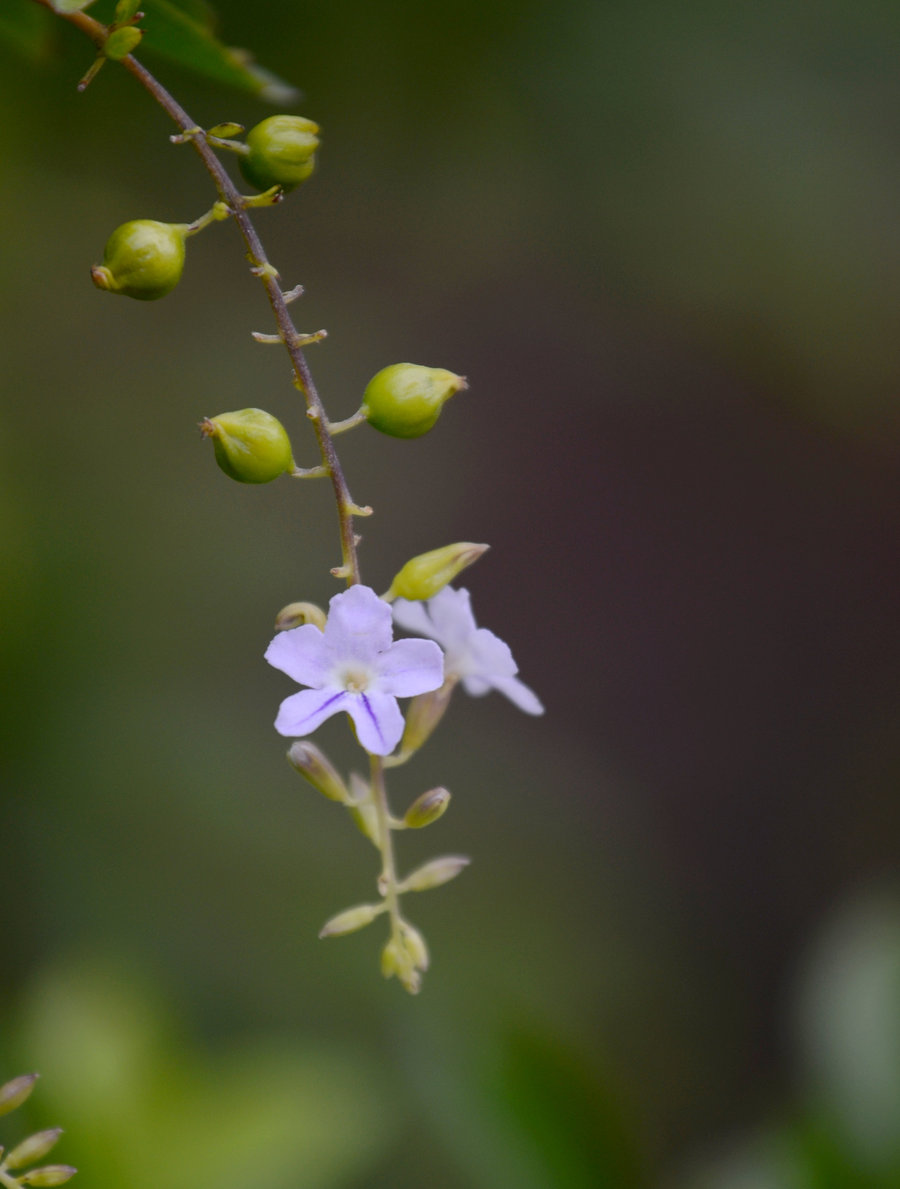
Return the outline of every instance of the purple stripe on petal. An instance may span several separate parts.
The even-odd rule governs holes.
[[[304,690],[290,696],[282,702],[275,722],[275,729],[281,734],[287,736],[303,736],[312,732],[329,717],[345,708],[345,702],[351,700],[350,695],[343,691],[336,692],[332,690]]]
[[[360,744],[372,754],[387,755],[395,748],[402,735],[404,723],[396,698],[377,690],[370,690],[365,693],[349,697],[344,708],[353,720]]]
[[[365,711],[369,718],[375,731],[377,732],[378,738],[382,747],[384,746],[384,736],[381,727],[375,714],[370,701],[364,693],[359,696]],[[380,751],[375,754],[388,754],[384,751]]]

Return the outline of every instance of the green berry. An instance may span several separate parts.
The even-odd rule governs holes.
[[[407,363],[389,365],[377,373],[366,387],[363,399],[363,410],[369,423],[380,432],[400,438],[412,438],[420,436],[432,428],[439,416],[443,405],[453,394],[467,387],[465,379],[449,371]]]
[[[104,250],[103,265],[91,268],[92,281],[98,288],[141,300],[154,300],[162,297],[174,288],[180,279],[184,267],[186,225],[164,223],[151,220],[134,220],[121,225],[111,235]]]
[[[266,483],[294,468],[290,441],[282,423],[262,409],[249,408],[203,420],[200,426],[203,435],[212,438],[216,460],[221,470],[232,479],[246,483]]]
[[[239,164],[244,177],[262,192],[277,184],[289,192],[308,178],[315,168],[315,152],[319,144],[317,135],[319,128],[313,121],[299,116],[280,115],[267,118],[250,130],[246,138],[247,152],[240,157]]]

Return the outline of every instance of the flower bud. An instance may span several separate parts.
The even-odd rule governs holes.
[[[387,978],[395,976],[409,993],[417,994],[421,986],[421,977],[419,972],[427,970],[429,965],[429,957],[427,947],[421,933],[407,921],[400,921],[400,935],[391,938],[382,950],[381,961],[382,975]]]
[[[20,1179],[20,1184],[34,1187],[38,1189],[50,1189],[63,1184],[76,1174],[77,1169],[67,1165],[49,1165],[25,1173]]]
[[[119,24],[124,24],[132,20],[136,15],[140,7],[140,0],[118,0],[114,13],[114,23]]]
[[[17,1169],[42,1158],[51,1150],[62,1134],[62,1128],[53,1128],[36,1133],[19,1143],[6,1157],[5,1166],[11,1169]]]
[[[425,743],[439,723],[446,711],[458,678],[450,677],[437,689],[414,697],[408,707],[405,726],[400,748],[400,756],[407,757],[414,753]]]
[[[370,381],[364,392],[362,410],[370,424],[380,432],[400,438],[415,438],[427,432],[435,423],[445,402],[455,393],[467,387],[466,380],[450,371],[401,362],[382,369]]]
[[[408,561],[395,576],[385,597],[389,601],[398,598],[416,601],[427,600],[433,597],[465,568],[477,561],[490,546],[465,542],[459,542],[417,556]]]
[[[320,939],[332,936],[337,936],[356,931],[368,925],[384,910],[384,904],[373,905],[369,904],[362,904],[346,910],[329,919],[322,928],[318,935]]]
[[[421,977],[408,953],[404,943],[391,939],[382,950],[381,961],[381,972],[385,978],[396,977],[410,994],[417,994],[421,987]]]
[[[373,843],[376,848],[380,849],[381,844],[379,819],[373,800],[370,786],[358,773],[352,772],[350,776],[350,809],[351,815],[360,832]]]
[[[468,857],[459,855],[448,855],[432,860],[421,866],[403,880],[399,887],[401,892],[430,890],[450,881],[462,871],[471,861]]]
[[[319,144],[317,135],[319,128],[312,120],[293,115],[280,115],[267,118],[250,130],[246,138],[247,152],[239,157],[240,168],[246,180],[263,192],[276,184],[286,191],[292,190],[310,176],[315,167],[315,152]]]
[[[93,283],[100,289],[142,300],[156,300],[172,290],[181,278],[185,257],[185,236],[187,225],[163,223],[151,220],[134,220],[121,225],[111,235],[104,250],[103,265],[91,269]]]
[[[221,470],[232,479],[247,483],[266,483],[294,468],[290,441],[284,428],[278,420],[263,410],[251,408],[223,414],[199,423],[203,436],[212,438],[216,460]]]
[[[294,602],[286,606],[279,612],[275,622],[275,629],[279,631],[287,630],[310,623],[324,631],[327,616],[324,610],[311,602]]]
[[[295,741],[287,753],[288,762],[315,788],[330,800],[345,804],[351,804],[350,794],[338,773],[326,756],[314,744],[304,741]]]
[[[422,828],[432,823],[440,818],[449,806],[451,795],[447,788],[437,787],[421,795],[408,809],[403,819],[405,825],[410,828]]]
[[[142,40],[143,32],[139,29],[132,25],[116,29],[108,36],[103,46],[103,55],[111,60],[120,61],[133,51]]]
[[[422,933],[407,921],[401,921],[401,928],[403,940],[406,951],[414,967],[419,970],[424,971],[428,969],[430,960],[427,947]]]
[[[4,1115],[18,1108],[30,1095],[39,1076],[36,1072],[20,1076],[0,1086],[0,1115]]]

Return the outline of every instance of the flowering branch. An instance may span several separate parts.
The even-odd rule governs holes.
[[[399,878],[392,831],[429,826],[445,813],[451,796],[442,786],[421,794],[400,819],[391,813],[385,781],[385,769],[407,762],[432,735],[459,684],[473,696],[497,689],[528,714],[543,712],[537,697],[514,676],[518,670],[506,645],[474,622],[467,592],[448,585],[488,547],[462,541],[407,561],[382,597],[361,582],[354,519],[372,513],[352,500],[333,437],[366,422],[384,435],[415,439],[433,428],[447,400],[468,385],[448,370],[401,362],[382,369],[367,385],[358,412],[340,422],[329,421],[302,349],[326,336],[324,330],[305,335],[296,329],[287,306],[303,292],[300,286],[285,292],[249,215],[252,208],[274,205],[313,172],[318,126],[300,116],[273,116],[251,129],[245,143],[232,138],[245,130],[235,123],[202,130],[170,94],[130,53],[142,38],[136,0],[119,0],[113,25],[107,27],[81,12],[58,13],[57,0],[34,0],[75,25],[94,42],[98,55],[78,87],[87,86],[107,59],[120,61],[172,119],[179,130],[170,140],[192,145],[213,180],[219,201],[192,223],[168,224],[136,219],[115,229],[91,277],[98,288],[140,300],[157,300],[176,287],[184,265],[186,239],[216,222],[233,217],[243,239],[252,274],[261,279],[275,319],[278,334],[252,333],[258,343],[284,345],[318,442],[321,466],[296,467],[289,438],[280,422],[262,409],[246,409],[202,420],[201,433],[212,441],[217,464],[230,478],[247,483],[263,483],[281,476],[330,479],[337,505],[342,562],[330,572],[349,588],[331,598],[328,613],[310,602],[291,603],[281,611],[265,658],[304,688],[283,700],[274,725],[279,733],[295,740],[287,755],[292,765],[313,787],[345,808],[380,853],[379,902],[347,908],[324,924],[322,938],[353,932],[386,913],[391,929],[382,954],[382,970],[414,994],[429,963],[426,941],[401,911],[401,895],[435,888],[455,877],[469,862],[463,855],[442,856]],[[337,712],[346,714],[369,761],[369,780],[352,773],[347,783],[319,748],[301,741]],[[243,175],[262,193],[248,197],[239,192],[213,150],[236,152]],[[393,641],[394,623],[426,638]],[[405,721],[397,698],[412,698]]]

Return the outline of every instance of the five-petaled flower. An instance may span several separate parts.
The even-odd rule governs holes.
[[[324,632],[311,623],[285,631],[274,638],[264,655],[267,661],[299,683],[310,687],[283,700],[274,725],[280,734],[292,737],[307,736],[333,714],[345,711],[353,721],[360,744],[373,755],[388,755],[401,739],[404,722],[396,698],[417,695],[440,687],[443,680],[442,654],[435,642],[411,639],[392,642],[391,608],[371,588],[356,584],[331,599]]]
[[[394,619],[399,626],[436,640],[445,651],[445,675],[447,679],[460,679],[466,692],[477,697],[494,689],[502,693],[524,712],[535,715],[543,713],[543,707],[536,695],[514,675],[519,671],[508,646],[489,630],[477,627],[471,609],[469,591],[446,586],[426,603],[398,598],[394,603]]]

